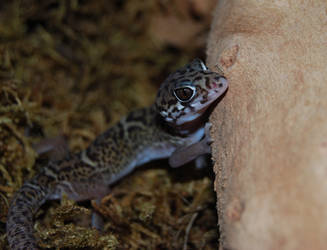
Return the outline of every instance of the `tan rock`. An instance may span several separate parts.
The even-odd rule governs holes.
[[[223,70],[230,83],[228,92],[212,116],[213,156],[216,162],[215,166],[218,215],[221,232],[221,248],[242,250],[287,249],[327,249],[327,66],[327,2],[323,0],[310,0],[306,1],[290,0],[267,1],[263,0],[220,0],[217,6],[207,49],[208,58],[207,63],[212,69],[217,65]]]

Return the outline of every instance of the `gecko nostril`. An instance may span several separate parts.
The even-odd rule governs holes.
[[[226,79],[221,77],[220,77],[219,81],[213,81],[210,85],[210,89],[213,89],[222,88],[228,84]]]
[[[217,82],[213,81],[210,87],[210,89],[216,89],[217,87]]]

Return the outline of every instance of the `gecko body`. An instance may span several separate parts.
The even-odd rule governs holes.
[[[171,165],[176,167],[194,159],[198,156],[210,152],[208,142],[208,127],[206,123],[206,109],[225,92],[228,86],[227,80],[222,76],[209,70],[201,60],[196,59],[170,75],[162,84],[158,92],[155,102],[152,106],[136,110],[130,113],[102,134],[97,137],[91,145],[79,153],[69,154],[61,160],[51,161],[34,177],[23,184],[12,200],[9,209],[7,223],[7,235],[11,250],[38,249],[33,230],[33,219],[36,212],[46,200],[55,199],[61,199],[63,192],[71,199],[76,200],[99,199],[109,192],[108,187],[132,171],[135,167],[155,159],[168,158]]]

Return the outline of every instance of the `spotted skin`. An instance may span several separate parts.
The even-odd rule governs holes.
[[[7,233],[9,245],[12,250],[34,250],[38,248],[33,229],[33,218],[38,209],[46,200],[55,199],[61,199],[63,192],[71,199],[76,200],[99,199],[109,192],[108,187],[115,182],[132,171],[135,167],[155,159],[168,158],[173,156],[174,167],[194,159],[196,155],[200,155],[209,151],[190,153],[184,153],[185,150],[197,148],[197,143],[204,144],[204,133],[205,121],[195,122],[204,115],[206,109],[227,90],[227,80],[220,75],[209,70],[200,59],[196,59],[170,75],[161,86],[154,105],[131,112],[112,127],[97,137],[93,143],[86,149],[76,154],[69,154],[63,159],[49,162],[35,177],[25,183],[17,192],[11,202],[9,209],[7,223]],[[178,155],[187,157],[191,155],[190,159],[179,160]],[[189,124],[194,123],[191,130]],[[186,123],[189,126],[183,127]]]

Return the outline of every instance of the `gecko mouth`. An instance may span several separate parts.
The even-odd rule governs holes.
[[[213,109],[216,105],[214,104],[216,100],[215,100],[209,105],[208,105],[205,106],[201,109],[194,113],[195,115],[192,120],[189,120],[179,124],[177,123],[174,124],[174,127],[176,131],[181,131],[183,135],[188,135],[186,134],[192,133],[202,127],[204,123],[204,121],[208,120],[208,118]]]
[[[206,111],[209,107],[210,106],[211,106],[212,101],[211,103],[198,110],[196,113],[198,113],[201,117],[202,114],[206,112]]]

